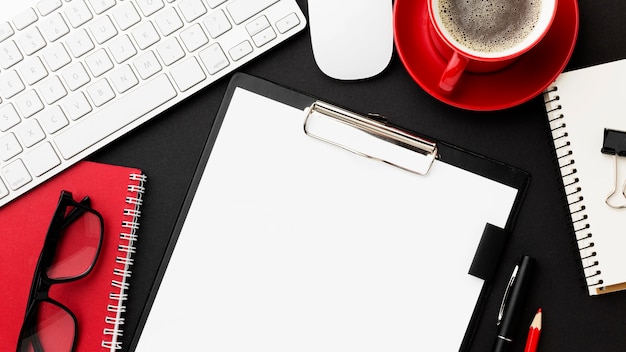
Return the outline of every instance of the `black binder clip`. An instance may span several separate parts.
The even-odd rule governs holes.
[[[614,163],[614,184],[613,189],[605,200],[605,203],[612,208],[619,209],[626,208],[626,202],[622,202],[621,204],[615,204],[611,202],[611,200],[617,192],[618,188],[618,156],[626,156],[626,132],[609,129],[604,128],[604,138],[603,145],[601,152],[605,154],[613,155]],[[626,199],[626,180],[621,188],[621,192],[624,199]]]

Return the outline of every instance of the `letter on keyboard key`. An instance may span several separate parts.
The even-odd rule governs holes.
[[[178,94],[165,74],[161,74],[137,89],[129,92],[118,100],[93,113],[81,122],[60,133],[54,140],[56,145],[64,158],[69,159],[96,143],[104,139],[118,130],[167,102]]]
[[[43,104],[34,90],[30,90],[17,97],[15,101],[19,111],[24,118],[28,118],[44,108]]]
[[[266,8],[279,1],[277,0],[236,0],[227,5],[227,8],[233,19],[236,24],[240,24]]]
[[[87,93],[91,98],[95,106],[97,107],[101,106],[115,97],[115,93],[109,84],[106,78],[103,78],[87,88]]]
[[[86,98],[82,92],[78,92],[78,93],[64,100],[63,106],[72,120],[77,120],[88,113],[91,112],[92,108]]]

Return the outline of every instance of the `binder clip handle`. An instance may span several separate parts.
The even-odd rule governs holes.
[[[614,184],[611,193],[606,197],[605,202],[610,207],[617,209],[621,209],[626,208],[626,185],[626,181],[622,184],[621,191],[623,201],[620,203],[616,203],[612,200],[618,195],[618,156],[626,156],[626,132],[604,128],[604,139],[601,151],[604,154],[613,155],[614,165]]]

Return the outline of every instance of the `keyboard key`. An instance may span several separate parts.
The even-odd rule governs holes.
[[[190,57],[182,62],[182,63],[172,68],[170,72],[174,81],[178,87],[180,91],[184,92],[207,78],[195,57]]]
[[[86,57],[85,62],[93,76],[94,77],[98,77],[112,69],[114,66],[108,55],[104,49],[100,49]]]
[[[89,9],[83,0],[74,0],[66,5],[64,12],[69,21],[73,28],[77,28],[93,18],[93,17]]]
[[[118,33],[109,17],[110,16],[103,16],[94,21],[90,23],[89,28],[96,42],[96,43],[100,44],[104,43],[118,34]]]
[[[24,157],[24,161],[29,167],[33,174],[38,177],[49,171],[55,167],[60,165],[61,161],[52,147],[50,143],[46,142],[39,146],[35,149],[27,153]]]
[[[113,102],[102,109],[95,112],[82,122],[68,128],[55,137],[54,142],[64,158],[69,159],[123,127],[174,98],[177,94],[174,88],[166,75],[162,74],[134,90],[130,91],[119,99]]]
[[[9,103],[2,106],[0,106],[0,131],[6,131],[17,124],[21,121],[13,105]]]
[[[161,32],[163,36],[167,36],[179,29],[183,27],[183,23],[176,11],[173,7],[170,7],[165,10],[161,12],[155,17],[155,21],[157,26]]]
[[[62,1],[60,0],[41,0],[35,5],[42,16],[46,16],[62,6]]]
[[[143,50],[147,48],[157,42],[160,38],[151,21],[148,21],[143,23],[132,31],[132,35],[137,43],[138,47]]]
[[[92,108],[88,101],[82,92],[78,92],[63,101],[63,107],[71,119],[75,121],[86,115],[88,113],[92,111]]]
[[[11,26],[8,22],[0,22],[0,42],[4,41],[5,40],[14,34],[14,32]]]
[[[0,199],[6,197],[9,193],[8,189],[7,189],[2,180],[1,178],[0,180]]]
[[[68,46],[72,54],[76,58],[78,58],[90,51],[95,47],[88,34],[83,28],[79,30],[74,32],[66,39],[66,43]]]
[[[276,22],[276,28],[278,29],[279,33],[283,34],[300,24],[300,21],[298,17],[295,13],[292,13],[287,16],[283,18]]]
[[[111,100],[115,97],[115,93],[106,79],[102,79],[87,88],[87,92],[95,106],[98,107],[103,105],[107,102]]]
[[[95,14],[101,14],[112,7],[116,4],[115,0],[89,0],[89,2],[94,10]]]
[[[25,61],[19,68],[21,75],[27,84],[32,85],[37,82],[46,77],[48,73],[42,62],[40,58],[35,56]]]
[[[152,51],[148,51],[133,61],[133,65],[134,65],[140,77],[145,80],[159,72],[162,68],[158,60]]]
[[[163,1],[159,0],[137,0],[136,2],[144,16],[148,17],[164,7],[164,5]]]
[[[23,57],[13,40],[4,42],[0,46],[0,67],[7,69],[11,67],[22,60]]]
[[[13,133],[9,133],[0,137],[0,157],[3,161],[7,161],[14,157],[23,151],[22,147]]]
[[[16,131],[22,142],[26,147],[31,147],[41,141],[45,138],[45,134],[36,119],[29,119],[24,121],[16,127]]]
[[[266,16],[261,16],[257,18],[245,25],[246,29],[251,37],[257,34],[263,30],[269,27],[270,27],[269,21],[268,21]]]
[[[119,37],[110,42],[108,47],[114,59],[118,64],[122,63],[138,53],[131,41],[127,35],[123,35]]]
[[[185,46],[189,52],[193,52],[207,43],[208,43],[208,39],[206,35],[199,24],[194,24],[194,25],[185,30],[180,33],[180,37],[182,40]]]
[[[69,123],[65,115],[59,106],[56,105],[52,107],[43,111],[37,115],[37,119],[42,123],[44,129],[48,134],[52,134],[58,131],[69,124]]]
[[[59,76],[52,76],[40,84],[39,89],[41,95],[46,103],[50,105],[59,100],[67,95],[67,92],[65,88],[58,77]]]
[[[46,42],[37,27],[31,27],[18,36],[18,41],[23,51],[27,55],[31,55],[46,46]]]
[[[61,42],[50,44],[49,48],[44,51],[43,56],[44,60],[52,71],[56,71],[65,66],[71,62],[71,58],[65,49],[65,48]]]
[[[210,8],[215,8],[225,2],[227,1],[225,0],[207,0],[207,2]]]
[[[32,178],[26,168],[22,160],[18,159],[6,166],[1,169],[4,176],[9,186],[13,190],[17,190],[32,181]]]
[[[207,11],[201,0],[181,0],[178,5],[178,6],[186,21],[190,23],[206,13]]]
[[[28,26],[36,21],[37,21],[38,17],[34,9],[33,8],[29,8],[24,11],[16,16],[13,20],[13,24],[18,30],[22,30]]]
[[[69,28],[62,17],[60,13],[55,13],[43,19],[42,20],[40,26],[41,30],[48,41],[52,42],[57,40],[65,35],[69,32]]]
[[[134,6],[132,2],[123,2],[116,7],[113,12],[113,17],[117,24],[121,30],[125,30],[138,23],[141,19],[139,14]]]
[[[22,117],[27,118],[42,110],[44,106],[36,92],[33,90],[29,90],[17,97],[15,101],[17,108],[20,113]]]
[[[157,52],[162,60],[167,67],[185,56],[185,53],[178,41],[176,37],[172,37],[161,43],[157,48]]]
[[[120,94],[124,92],[138,84],[139,82],[129,65],[125,65],[120,68],[112,72],[110,76],[112,83],[116,89]]]
[[[8,99],[12,97],[25,89],[24,84],[15,70],[9,70],[0,75],[0,92],[4,98]]]
[[[233,27],[230,22],[226,16],[223,10],[218,10],[207,16],[203,20],[204,25],[206,26],[210,36],[215,39],[216,38],[228,31]]]
[[[240,24],[270,6],[279,1],[277,0],[236,0],[225,6],[236,24]]]
[[[69,66],[62,72],[62,76],[68,87],[72,91],[76,90],[89,82],[90,78],[82,63],[77,62]]]
[[[241,59],[252,52],[254,50],[253,49],[249,41],[246,40],[237,45],[229,50],[229,53],[231,57],[234,61],[237,61]]]
[[[254,35],[252,38],[254,42],[257,47],[261,47],[266,44],[273,40],[277,37],[275,32],[274,32],[273,28],[269,27]]]
[[[230,64],[225,54],[219,44],[216,43],[211,45],[206,49],[200,52],[199,56],[210,74],[213,75],[225,68]]]

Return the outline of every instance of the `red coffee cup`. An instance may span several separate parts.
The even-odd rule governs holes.
[[[548,31],[556,14],[558,0],[427,0],[430,22],[430,35],[434,45],[447,62],[447,66],[442,73],[439,85],[440,90],[445,93],[452,93],[464,72],[487,73],[498,71],[513,63],[516,59],[539,43]]]

